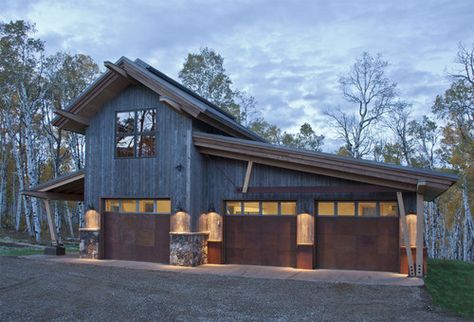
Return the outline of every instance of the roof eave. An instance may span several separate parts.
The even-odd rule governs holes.
[[[348,163],[335,156],[331,158],[331,155],[316,153],[304,150],[290,149],[269,144],[262,143],[210,134],[194,132],[193,137],[194,143],[202,153],[207,154],[250,161],[291,169],[336,177],[394,188],[404,191],[416,192],[420,181],[425,183],[426,194],[427,198],[432,199],[448,188],[457,181],[451,176],[435,172],[417,171],[410,169],[387,167],[357,160],[352,160]]]

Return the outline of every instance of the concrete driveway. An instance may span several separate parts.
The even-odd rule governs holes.
[[[24,258],[70,264],[78,264],[117,267],[142,270],[163,271],[180,273],[203,274],[207,274],[225,276],[236,276],[254,278],[283,279],[316,282],[341,283],[345,283],[365,285],[383,285],[406,286],[424,286],[423,278],[409,278],[405,275],[401,274],[386,272],[343,270],[328,270],[324,269],[312,270],[307,270],[291,268],[247,265],[215,265],[211,264],[194,267],[180,267],[156,263],[113,260],[93,260],[81,259],[76,256],[61,256],[33,255]]]
[[[255,278],[236,276],[202,273],[190,274],[199,270],[182,268],[181,272],[160,270],[138,269],[100,265],[78,265],[56,260],[36,260],[13,257],[0,257],[0,321],[34,321],[53,320],[59,321],[82,320],[90,321],[157,320],[177,320],[232,321],[239,320],[264,321],[273,320],[354,321],[463,321],[458,318],[435,307],[423,287],[412,287],[313,282],[307,280]]]

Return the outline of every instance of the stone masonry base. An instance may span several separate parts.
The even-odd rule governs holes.
[[[207,264],[207,245],[208,233],[204,232],[170,232],[170,264],[180,266],[196,266],[204,264]]]
[[[97,259],[99,258],[100,229],[95,229],[81,228],[80,231],[80,239],[79,250],[80,258]]]

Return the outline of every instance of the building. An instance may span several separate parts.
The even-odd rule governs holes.
[[[423,215],[423,201],[433,200],[458,180],[454,175],[271,145],[238,123],[227,113],[142,61],[122,58],[115,63],[106,62],[107,71],[90,86],[65,110],[57,112],[58,116],[53,122],[56,127],[86,135],[86,170],[47,182],[24,193],[43,199],[50,215],[48,200],[83,200],[87,210],[85,227],[81,229],[81,257],[161,262],[177,265],[197,265],[205,263],[227,263],[284,266],[310,269],[317,268],[375,270],[423,275],[423,220],[415,220]],[[53,242],[57,241],[53,221],[49,219]]]

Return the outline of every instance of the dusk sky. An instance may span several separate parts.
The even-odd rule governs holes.
[[[324,151],[333,152],[339,144],[322,111],[334,108],[351,108],[343,100],[337,81],[339,76],[347,71],[361,52],[380,53],[391,63],[387,73],[398,85],[400,97],[413,105],[417,117],[428,114],[435,96],[443,92],[449,85],[447,74],[456,68],[454,61],[459,41],[470,47],[474,42],[474,1],[274,1],[78,1],[18,1],[0,0],[0,20],[5,22],[20,19],[36,22],[37,36],[45,41],[48,53],[62,51],[89,54],[103,67],[103,60],[115,61],[122,55],[132,59],[140,58],[176,79],[187,53],[194,52],[205,46],[215,49],[225,58],[225,66],[236,88],[243,89],[256,98],[263,115],[269,122],[277,124],[284,130],[297,131],[302,122],[309,122],[317,133],[326,135]]]

